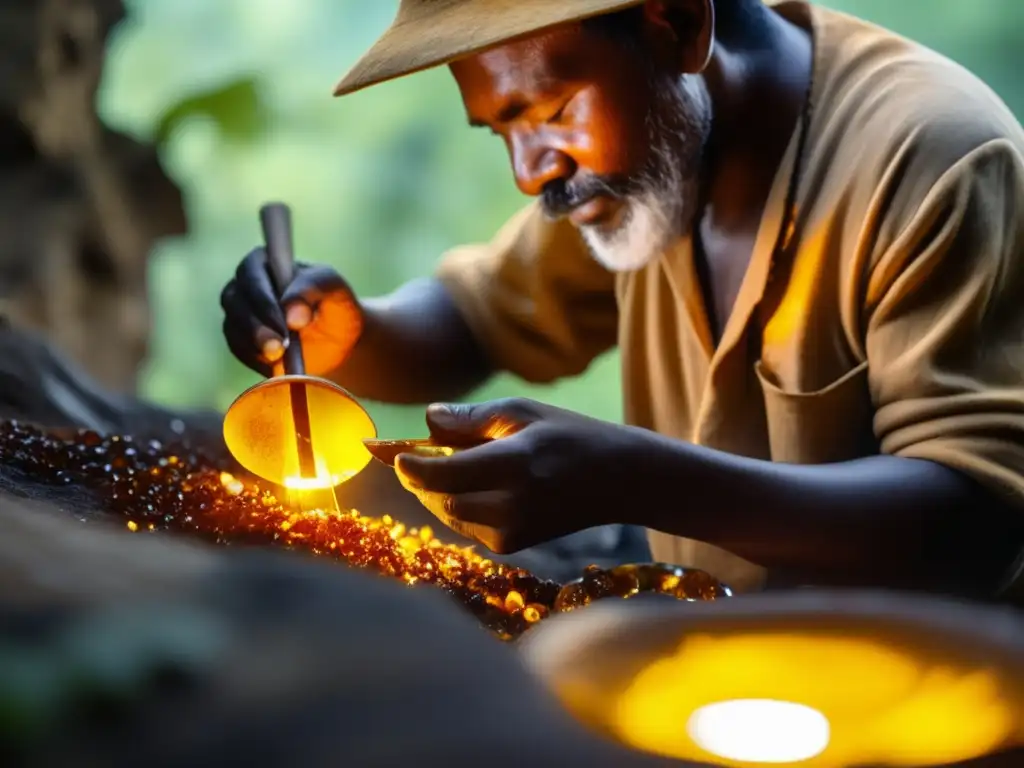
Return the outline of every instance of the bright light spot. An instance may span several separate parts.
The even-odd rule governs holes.
[[[351,471],[332,475],[327,469],[326,462],[322,456],[317,456],[315,459],[316,477],[289,476],[285,478],[283,484],[285,488],[294,491],[308,491],[325,490],[338,486],[358,473]]]
[[[287,477],[284,481],[284,487],[290,490],[308,491],[315,490],[325,490],[333,487],[339,485],[354,475],[354,473],[346,473],[342,475],[332,475],[320,473],[315,477],[310,478],[296,477]]]
[[[234,496],[240,496],[245,490],[243,483],[228,472],[221,472],[220,479],[222,485],[228,493]]]
[[[829,744],[830,728],[827,718],[816,710],[800,704],[764,699],[747,699],[718,702],[704,706],[693,713],[687,725],[687,731],[697,745],[708,752],[725,759],[757,763],[792,763],[810,759],[822,753]]]

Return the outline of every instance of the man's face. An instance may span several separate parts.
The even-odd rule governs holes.
[[[550,217],[567,216],[581,231],[597,260],[613,271],[637,270],[657,257],[688,230],[696,207],[697,174],[710,125],[710,104],[701,78],[682,76],[676,68],[656,62],[643,45],[634,45],[576,25],[494,49],[451,65],[472,125],[488,127],[505,141],[518,187],[525,194],[541,197],[542,206]]]

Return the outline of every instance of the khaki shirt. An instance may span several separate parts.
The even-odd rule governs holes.
[[[613,276],[597,264],[570,223],[546,221],[535,204],[518,213],[489,243],[459,247],[444,255],[438,274],[496,365],[534,383],[580,374],[597,355],[619,345],[627,423],[727,452],[777,462],[809,464],[844,461],[880,453],[931,460],[967,473],[1024,508],[1024,130],[991,90],[960,66],[904,38],[844,14],[798,2],[782,2],[774,10],[811,30],[815,42],[810,117],[788,246],[775,253],[798,143],[795,136],[778,170],[740,294],[717,350],[711,338],[688,238],[642,270]],[[760,568],[704,544],[651,531],[652,554],[659,560],[708,569],[739,591],[759,587],[765,575]]]

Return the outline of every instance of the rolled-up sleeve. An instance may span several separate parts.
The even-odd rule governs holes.
[[[965,156],[940,178],[907,223],[874,265],[866,289],[866,349],[872,395],[876,405],[875,428],[883,453],[934,461],[968,474],[1024,514],[1024,163],[1020,150],[1007,140],[993,140]],[[1019,558],[1007,578],[1003,594],[1015,602],[1024,602],[1024,559]]]
[[[490,242],[454,248],[443,256],[436,273],[495,367],[533,383],[545,383],[582,373],[595,358],[615,345],[618,321],[614,276],[592,258],[577,230],[567,221],[549,221],[534,203],[516,214]]]

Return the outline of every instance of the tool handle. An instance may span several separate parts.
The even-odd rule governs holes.
[[[294,257],[290,207],[282,203],[268,203],[260,208],[260,219],[263,232],[268,268],[274,289],[278,299],[282,296],[294,277]],[[289,375],[303,375],[305,371],[304,361],[299,333],[289,331],[283,360],[284,372]]]
[[[281,297],[294,277],[294,258],[292,240],[291,214],[288,206],[281,203],[270,203],[261,207],[259,214],[264,238],[269,273],[277,298]]]

